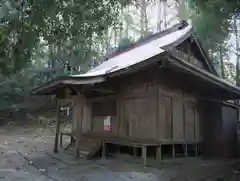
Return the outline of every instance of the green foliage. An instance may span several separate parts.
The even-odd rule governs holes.
[[[197,36],[201,41],[206,49],[212,57],[217,69],[222,70],[220,74],[224,75],[223,67],[220,66],[225,64],[223,61],[229,60],[229,48],[226,42],[229,36],[232,32],[233,17],[239,16],[240,12],[240,0],[235,1],[221,0],[187,0],[190,11],[190,16]]]
[[[203,42],[207,47],[207,48],[213,50],[211,51],[215,51],[219,49],[219,44],[223,43],[226,39],[231,31],[231,29],[232,19],[233,15],[239,15],[240,13],[240,1],[238,0],[234,1],[222,0],[188,0],[188,4],[190,9],[191,18],[197,35]]]
[[[83,45],[88,45],[92,38],[95,32],[99,37],[102,34],[103,30],[115,23],[121,6],[124,6],[130,2],[127,0],[94,0],[90,1],[82,0],[74,0],[70,1],[62,0],[52,0],[44,1],[22,0],[14,1],[6,0],[1,2],[0,6],[1,10],[0,18],[0,70],[2,74],[6,75],[20,70],[30,62],[33,52],[40,40],[46,42],[49,48],[54,44],[54,48],[60,51],[67,46],[66,44],[70,42],[71,46],[75,46],[77,50],[81,48],[83,51],[87,48]],[[77,47],[80,43],[82,47]],[[72,55],[77,53],[71,52]],[[76,52],[79,54],[82,52]]]
[[[214,52],[218,50],[219,43],[220,44],[221,44],[225,41],[229,34],[229,30],[230,24],[229,18],[230,14],[229,9],[227,12],[222,9],[224,7],[222,7],[225,2],[217,1],[210,1],[204,0],[206,1],[198,0],[189,0],[189,4],[190,8],[192,22],[197,36],[199,37],[207,49],[212,51]]]
[[[238,14],[240,11],[240,1],[238,0],[233,1],[225,0],[188,0],[188,3],[190,7],[195,9],[198,11],[196,12],[201,12],[208,11],[213,13],[219,13],[223,15],[224,14],[227,16],[231,16],[235,14],[236,13]]]
[[[29,96],[29,92],[35,87],[57,76],[73,73],[79,73],[79,71],[86,71],[91,65],[93,59],[99,56],[100,52],[96,50],[96,44],[102,41],[101,37],[106,29],[117,24],[117,20],[120,9],[129,3],[129,0],[93,0],[89,1],[83,0],[73,0],[69,1],[63,0],[50,0],[44,1],[22,0],[14,1],[6,0],[2,0],[0,4],[0,93],[1,97],[0,104],[0,109],[12,107],[12,105],[21,105]]]

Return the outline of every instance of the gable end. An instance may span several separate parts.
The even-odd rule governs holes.
[[[183,41],[177,46],[176,47],[174,51],[176,51],[177,56],[181,57],[184,60],[189,62],[195,66],[199,67],[199,68],[203,69],[208,72],[218,76],[217,72],[215,70],[211,60],[197,39],[191,35]]]

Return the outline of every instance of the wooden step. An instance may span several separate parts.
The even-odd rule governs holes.
[[[101,146],[102,145],[100,140],[98,139],[84,138],[80,138],[79,151],[79,156],[82,158],[89,159],[91,158],[100,150]],[[68,149],[71,154],[76,154],[76,145],[74,144]]]

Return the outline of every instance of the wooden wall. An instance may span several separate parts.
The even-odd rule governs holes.
[[[92,131],[95,132],[103,131],[103,120],[105,116],[112,116],[113,120],[112,122],[113,132],[122,136],[128,136],[140,138],[148,138],[167,142],[188,141],[190,142],[202,140],[202,136],[199,106],[197,100],[193,97],[187,95],[182,91],[177,89],[169,88],[156,81],[149,82],[146,82],[130,84],[126,84],[121,90],[114,101],[96,102],[92,105],[93,110],[92,119]]]
[[[104,100],[102,101],[92,102],[92,120],[91,127],[93,132],[103,132],[104,130],[104,118],[107,116],[111,116],[112,132],[116,133],[117,135],[118,129],[117,123],[118,124],[116,117],[117,113],[117,101],[115,100]]]
[[[79,96],[76,96],[72,97],[73,102],[73,106],[72,123],[72,131],[77,131],[77,126],[79,126],[81,132],[86,132],[91,131],[91,111],[92,111],[91,104],[90,102],[86,102],[82,100],[81,99]],[[82,108],[84,109],[81,109]]]
[[[156,126],[158,127],[158,140],[167,142],[170,141],[180,142],[183,141],[190,141],[188,142],[198,141],[202,140],[202,135],[200,119],[199,115],[200,113],[200,108],[197,99],[185,93],[179,89],[171,89],[161,85],[158,85],[158,121]]]
[[[238,148],[237,144],[238,140],[237,135],[237,121],[238,123],[237,116],[237,108],[232,106],[226,105],[222,105],[222,130],[223,152],[223,156],[224,156],[228,158],[236,158],[238,154],[237,153]]]
[[[127,86],[120,92],[119,97],[119,113],[118,117],[119,123],[119,134],[123,136],[141,137],[148,138],[156,138],[156,131],[155,127],[151,127],[156,123],[157,104],[156,95],[156,91],[157,87],[155,83],[144,83],[140,84],[135,84]]]
[[[237,156],[237,109],[236,107],[225,104],[218,102],[205,102],[204,106],[205,112],[205,116],[204,120],[203,118],[205,143],[204,144],[205,146],[204,151],[205,149],[205,154],[209,157],[229,158],[233,158]]]

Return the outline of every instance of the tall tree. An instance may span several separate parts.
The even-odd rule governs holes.
[[[140,11],[140,20],[141,36],[143,37],[148,30],[148,26],[147,11],[147,5],[146,0],[139,0],[140,2],[139,1]]]
[[[197,35],[202,41],[209,52],[215,60],[219,60],[221,62],[221,66],[226,65],[223,62],[224,57],[226,57],[232,49],[232,48],[227,47],[225,42],[228,38],[233,33],[236,39],[235,43],[234,52],[236,55],[236,61],[237,59],[235,70],[236,68],[236,84],[240,86],[239,75],[239,60],[240,62],[239,53],[239,42],[238,27],[237,23],[240,12],[240,1],[234,1],[220,0],[216,1],[206,0],[187,0],[191,11],[191,16]],[[221,67],[223,73],[224,73],[223,68],[225,67]]]
[[[236,51],[236,85],[240,86],[240,59],[239,50],[240,52],[239,47],[239,36],[237,22],[238,18],[236,14],[233,18],[233,28],[235,37],[236,49],[235,47]]]
[[[39,41],[43,40],[46,41],[49,47],[58,47],[70,40],[84,45],[88,44],[94,32],[99,35],[109,26],[115,22],[121,6],[125,6],[128,2],[128,0],[119,0],[115,1],[107,0],[92,0],[94,1],[78,0],[68,1],[62,0],[58,1],[54,0],[50,0],[42,2],[29,0],[20,0],[16,1],[4,0],[1,4],[5,11],[2,11],[0,23],[0,70],[2,74],[7,74],[19,70],[29,62],[34,49]],[[84,49],[87,47],[81,47]]]
[[[186,4],[186,0],[177,0],[178,2],[178,9],[177,7],[178,11],[178,16],[181,22],[183,20],[188,20],[189,16],[188,18],[188,14]]]

